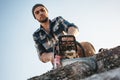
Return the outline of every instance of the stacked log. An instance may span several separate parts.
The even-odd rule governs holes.
[[[33,77],[27,80],[78,80],[83,79],[88,80],[92,80],[93,77],[91,78],[92,75],[97,74],[99,74],[96,76],[99,76],[100,73],[100,76],[104,77],[103,80],[107,80],[104,78],[108,75],[104,75],[108,73],[111,74],[112,74],[111,71],[109,70],[113,70],[112,72],[114,72],[119,73],[120,69],[119,70],[120,64],[120,46],[116,46],[118,47],[113,48],[100,52],[97,54],[91,57],[89,57],[83,60],[83,61],[77,61],[69,65],[67,65],[63,67],[61,67],[57,69],[52,70],[42,75]],[[92,61],[93,62],[89,63],[86,62],[88,60],[89,60],[88,62]],[[92,66],[91,66],[92,64],[97,64]],[[118,70],[115,69],[119,68],[118,69]],[[118,76],[118,74],[115,75]],[[120,79],[119,77],[118,80]],[[101,79],[96,79],[99,80]],[[87,60],[85,61],[84,60]],[[105,74],[102,74],[103,73]]]

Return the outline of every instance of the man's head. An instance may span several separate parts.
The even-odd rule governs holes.
[[[46,7],[42,4],[35,4],[32,9],[32,13],[35,19],[36,19],[40,22],[43,23],[47,21],[48,19],[48,11]]]

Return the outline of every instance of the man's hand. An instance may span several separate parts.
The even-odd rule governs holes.
[[[73,27],[70,27],[68,30],[68,35],[72,35],[77,36],[79,32],[77,28]]]
[[[51,61],[53,64],[54,60],[54,53],[50,52],[51,53],[44,53],[40,56],[40,60],[45,63]]]

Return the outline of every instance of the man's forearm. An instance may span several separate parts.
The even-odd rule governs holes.
[[[40,61],[44,62],[45,63],[51,61],[53,64],[54,58],[54,53],[52,52],[47,52],[49,53],[45,52],[40,55],[39,56]]]
[[[78,29],[74,27],[70,27],[68,30],[68,35],[72,35],[77,36],[79,33]]]

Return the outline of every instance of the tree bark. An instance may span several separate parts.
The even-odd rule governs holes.
[[[120,80],[120,68],[116,68],[118,69],[113,69],[108,71],[102,72],[104,73],[95,74],[89,77],[84,79],[85,80]]]
[[[112,69],[119,68],[120,66],[120,46],[117,47],[113,48],[111,48],[111,49],[100,52],[97,54],[91,57],[85,58],[80,58],[80,62],[79,60],[69,65],[67,65],[63,67],[57,68],[59,69],[51,70],[51,71],[39,76],[36,76],[29,79],[27,80],[77,80],[84,79],[91,76],[91,75],[100,73],[108,71]],[[84,60],[81,60],[82,59]]]

